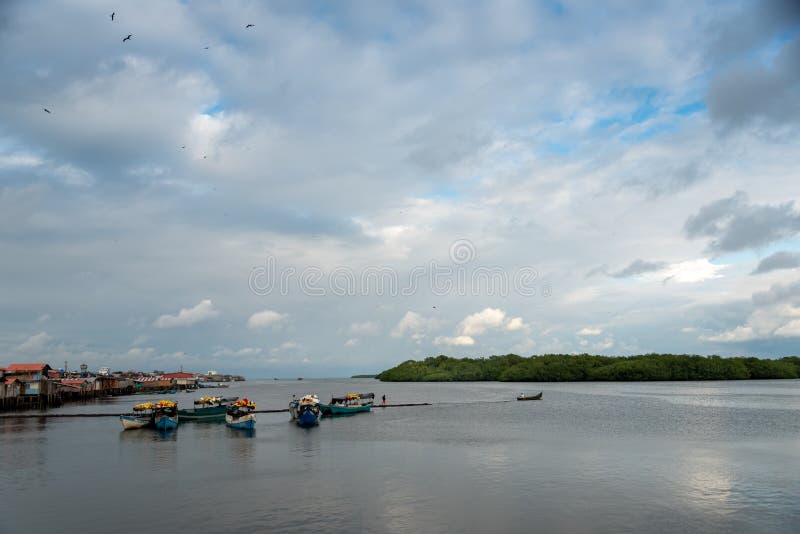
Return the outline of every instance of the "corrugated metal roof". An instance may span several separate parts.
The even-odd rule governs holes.
[[[164,374],[164,378],[194,378],[196,375],[192,373],[178,372],[174,373],[170,373]]]
[[[7,370],[12,371],[42,371],[45,367],[49,367],[49,365],[44,363],[11,363],[7,369]]]

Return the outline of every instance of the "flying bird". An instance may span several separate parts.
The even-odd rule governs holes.
[[[132,34],[128,34],[122,41],[124,42],[130,40],[132,38]]]
[[[51,114],[51,111],[49,109],[45,108],[42,109],[46,112],[46,113]]]
[[[184,149],[187,147],[184,145],[180,147],[182,148],[180,149]]]
[[[245,27],[246,29],[249,28],[256,26],[253,24],[247,24]]]
[[[111,21],[114,21],[115,13],[116,12],[112,12],[111,16],[110,14]]]
[[[207,50],[210,48],[207,46],[205,46],[204,49]]]

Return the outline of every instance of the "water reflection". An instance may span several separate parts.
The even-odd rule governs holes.
[[[240,461],[245,460],[249,461],[254,457],[257,429],[235,429],[226,426],[226,437],[230,440],[229,456],[234,459]]]

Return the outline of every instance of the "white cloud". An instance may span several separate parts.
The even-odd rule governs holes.
[[[473,338],[469,336],[462,335],[458,336],[451,337],[443,336],[439,336],[435,338],[434,343],[436,345],[459,346],[472,346],[475,342]]]
[[[271,350],[272,354],[284,351],[290,351],[295,350],[300,348],[299,344],[293,341],[287,341],[276,347]]]
[[[599,328],[589,327],[585,327],[578,331],[576,335],[583,336],[597,336],[602,334],[603,330]]]
[[[45,332],[41,332],[31,336],[25,341],[16,347],[14,351],[25,353],[33,353],[40,352],[46,349],[52,338],[50,335]]]
[[[139,347],[135,347],[128,350],[126,357],[139,359],[152,357],[157,352],[155,348],[151,347],[143,348]],[[139,360],[131,363],[140,364]]]
[[[356,346],[360,344],[360,340],[356,338],[352,338],[347,340],[344,344],[345,347],[352,347]]]
[[[260,355],[263,351],[263,349],[256,347],[247,347],[236,350],[234,350],[227,348],[223,348],[216,350],[213,354],[213,356],[218,357],[242,357],[255,356]]]
[[[713,335],[701,336],[701,339],[705,341],[726,342],[735,342],[748,341],[756,338],[757,337],[752,327],[746,326],[738,326],[732,330]]]
[[[381,330],[380,324],[371,320],[366,322],[356,323],[352,323],[349,328],[349,332],[352,334],[361,335],[378,335]]]
[[[693,283],[697,283],[722,277],[721,272],[728,266],[723,264],[717,264],[711,263],[708,259],[703,258],[695,260],[690,260],[669,264],[666,268],[659,270],[645,273],[640,276],[641,280],[664,282]]]
[[[460,334],[464,336],[471,336],[483,334],[489,329],[497,328],[501,326],[505,320],[506,314],[503,310],[494,308],[485,308],[484,310],[470,315],[463,319],[460,326]]]
[[[525,329],[529,327],[526,325],[521,317],[516,317],[511,319],[506,323],[505,328],[508,331],[515,331]]]
[[[398,338],[408,335],[413,340],[419,343],[432,331],[439,327],[439,319],[427,318],[413,311],[408,311],[401,319],[392,331],[390,336]]]
[[[205,299],[192,308],[183,308],[175,315],[161,315],[152,325],[157,328],[169,328],[190,326],[200,322],[206,321],[219,315],[219,311],[215,309],[211,300]]]
[[[271,310],[266,310],[252,314],[246,323],[249,329],[257,329],[275,325],[286,319],[287,315]]]

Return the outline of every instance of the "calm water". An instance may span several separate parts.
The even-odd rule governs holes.
[[[0,533],[76,532],[87,533],[168,532],[428,532],[798,532],[800,522],[800,381],[574,384],[385,384],[367,379],[350,380],[256,381],[237,384],[227,390],[205,390],[253,398],[261,408],[283,408],[293,393],[317,392],[322,397],[354,390],[386,394],[390,403],[431,401],[435,406],[377,409],[371,413],[326,420],[317,428],[303,430],[288,422],[288,414],[260,414],[253,436],[216,424],[188,423],[166,436],[152,430],[124,431],[114,418],[0,419]],[[63,412],[119,412],[148,397],[136,396],[62,408]],[[504,402],[520,392],[544,392],[544,401]],[[186,407],[198,394],[170,395]]]

